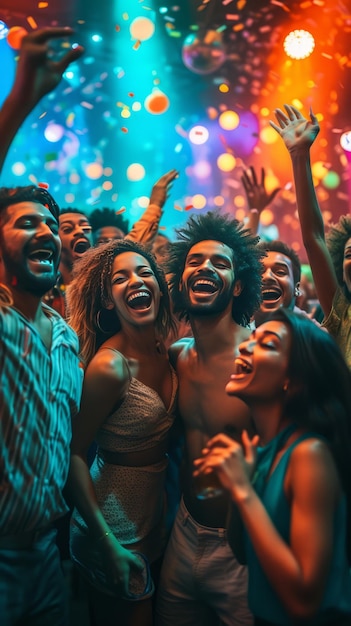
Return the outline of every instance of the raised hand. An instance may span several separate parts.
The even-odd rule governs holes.
[[[180,175],[176,169],[172,169],[161,177],[154,185],[150,197],[150,204],[155,204],[162,208],[166,201],[169,195],[173,181]]]
[[[255,209],[260,214],[264,208],[270,204],[280,190],[279,187],[275,189],[269,194],[267,192],[265,188],[265,172],[264,168],[261,168],[261,178],[259,183],[254,167],[251,167],[244,172],[241,178],[241,180],[245,190],[250,210]]]
[[[282,138],[289,152],[297,151],[301,149],[308,150],[315,140],[318,134],[320,129],[318,121],[311,108],[310,113],[310,121],[294,106],[285,104],[284,106],[286,113],[281,109],[276,109],[275,114],[278,124],[270,120],[270,124]]]
[[[72,62],[76,60],[83,54],[84,50],[82,46],[78,46],[69,50],[62,57],[55,59],[55,56],[50,48],[50,40],[62,38],[72,35],[74,31],[68,27],[48,27],[33,31],[24,37],[22,41],[13,90],[14,95],[22,95],[23,100],[23,104],[30,108],[34,107],[40,100],[43,96],[50,92],[58,85],[61,80],[63,73]]]

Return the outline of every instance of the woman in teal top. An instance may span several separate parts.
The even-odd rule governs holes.
[[[246,555],[249,571],[249,602],[257,626],[323,625],[345,626],[351,623],[351,376],[340,350],[332,337],[305,317],[281,308],[253,332],[250,338],[239,347],[240,356],[235,359],[234,372],[226,387],[227,394],[238,396],[250,407],[258,435],[251,440],[244,430],[241,445],[221,433],[209,441],[202,458],[195,461],[195,474],[215,471],[239,512],[246,531]]]

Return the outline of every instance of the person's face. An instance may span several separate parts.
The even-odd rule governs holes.
[[[158,265],[162,267],[164,263],[168,261],[169,254],[171,246],[171,243],[168,238],[162,235],[158,235],[155,239],[152,246],[152,252],[156,259]]]
[[[240,356],[234,360],[234,372],[226,386],[226,393],[250,402],[260,401],[265,402],[279,398],[283,392],[284,387],[288,381],[288,370],[291,342],[291,332],[288,325],[279,321],[270,321],[264,323],[255,330],[246,341],[239,345]]]
[[[351,238],[349,238],[345,245],[344,251],[343,270],[343,279],[346,285],[348,292],[351,293]]]
[[[92,240],[91,227],[87,218],[84,214],[74,213],[65,213],[59,217],[59,234],[62,245],[61,260],[63,264],[69,267],[73,266],[75,260],[81,257],[92,244]]]
[[[240,281],[235,282],[235,276],[233,256],[232,250],[226,245],[218,241],[206,240],[194,245],[188,252],[179,288],[183,295],[184,304],[189,313],[194,316],[201,315],[210,315],[223,312],[228,307],[232,307],[233,295],[239,295],[241,288]]]
[[[135,325],[140,325],[153,324],[157,317],[159,309],[161,293],[157,279],[149,263],[141,254],[131,251],[120,253],[114,260],[111,275],[111,285],[112,303],[123,327],[123,322]]]
[[[58,224],[48,208],[36,202],[26,201],[11,205],[6,209],[1,217],[0,225],[0,262],[1,268],[0,275],[2,280],[10,289],[13,287],[21,291],[28,292],[39,297],[43,295],[54,285],[56,281],[61,249],[61,244],[58,232]]]
[[[114,226],[106,226],[97,230],[94,234],[94,241],[97,246],[114,240],[121,239],[125,238],[125,233],[120,229]]]
[[[257,313],[257,317],[262,320],[272,312],[283,306],[290,309],[294,308],[295,302],[295,295],[298,285],[294,281],[292,260],[289,257],[279,252],[272,251],[268,251],[267,256],[262,259],[263,267],[261,295],[262,299],[259,311]]]

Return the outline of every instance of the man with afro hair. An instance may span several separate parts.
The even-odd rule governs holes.
[[[168,269],[174,310],[178,316],[189,320],[193,336],[179,340],[170,349],[171,359],[179,377],[179,411],[184,429],[185,448],[182,472],[182,496],[162,567],[157,608],[157,625],[196,626],[222,624],[228,626],[253,624],[252,617],[247,604],[247,568],[238,562],[226,539],[226,525],[230,499],[214,485],[200,485],[193,477],[193,460],[199,457],[209,438],[223,431],[240,441],[243,429],[251,430],[250,416],[247,407],[241,400],[227,395],[224,390],[233,370],[233,361],[240,343],[247,339],[250,333],[249,322],[260,302],[262,265],[261,260],[265,253],[257,247],[257,239],[239,221],[209,211],[205,215],[192,216],[178,234],[177,240],[172,244]]]

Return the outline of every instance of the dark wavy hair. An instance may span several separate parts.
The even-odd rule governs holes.
[[[39,203],[48,208],[55,219],[58,223],[60,210],[58,204],[47,190],[38,186],[31,185],[29,186],[7,187],[0,187],[0,213],[8,207],[14,204],[27,201]]]
[[[234,321],[243,326],[248,324],[255,310],[259,307],[261,299],[261,279],[263,267],[261,261],[265,253],[257,245],[259,238],[252,235],[251,231],[245,228],[243,224],[229,215],[220,215],[213,212],[209,212],[202,215],[190,217],[185,226],[176,231],[178,239],[172,243],[169,260],[167,264],[167,271],[170,275],[170,287],[175,313],[181,318],[188,319],[188,311],[184,308],[183,298],[179,290],[179,286],[189,251],[195,244],[205,240],[212,240],[221,242],[232,249],[235,268],[235,279],[241,281],[243,288],[240,294],[233,299],[232,316]]]
[[[125,234],[127,234],[129,230],[129,224],[128,220],[122,217],[122,215],[116,213],[114,209],[105,207],[99,209],[95,209],[89,216],[89,221],[91,225],[93,233],[102,228],[107,226],[111,226],[115,227],[119,229]]]
[[[158,283],[162,296],[158,313],[155,324],[156,332],[164,340],[170,331],[175,331],[174,323],[170,309],[170,301],[167,283],[162,269],[157,265],[153,256],[144,246],[135,242],[121,239],[87,250],[82,257],[75,262],[73,270],[73,279],[66,291],[66,297],[68,312],[68,321],[77,334],[80,341],[82,359],[86,364],[91,360],[99,346],[106,340],[120,331],[121,325],[115,310],[105,309],[111,297],[111,285],[110,281],[113,262],[116,257],[124,252],[135,252],[143,256],[149,263]]]
[[[266,252],[275,252],[280,253],[284,255],[290,259],[292,263],[294,283],[298,283],[301,279],[301,263],[299,258],[296,252],[290,247],[281,240],[277,240],[265,241],[261,240],[258,244],[258,247]]]
[[[351,563],[351,373],[339,348],[334,339],[324,330],[306,316],[281,307],[271,314],[268,320],[276,320],[288,324],[292,334],[291,348],[288,368],[289,386],[286,396],[285,414],[302,427],[322,435],[328,441],[348,503],[348,558]]]
[[[333,263],[339,285],[345,288],[345,292],[350,296],[347,291],[343,278],[343,270],[344,252],[346,243],[351,237],[351,215],[345,215],[340,217],[339,221],[335,224],[331,225],[326,236],[326,241]]]

